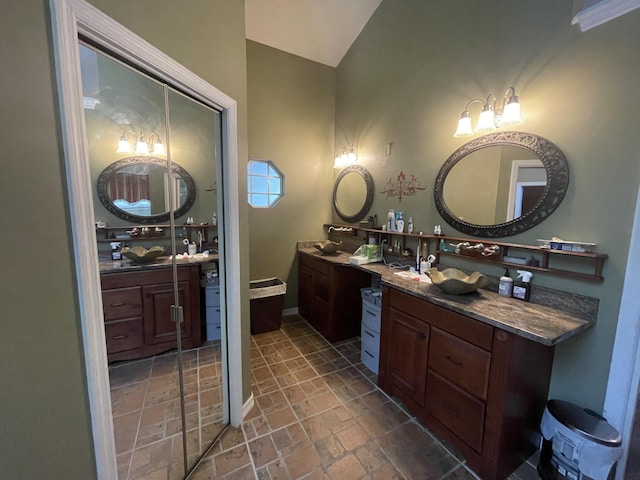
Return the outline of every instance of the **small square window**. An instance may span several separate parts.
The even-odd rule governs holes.
[[[284,176],[271,161],[259,160],[249,160],[247,169],[248,177],[248,201],[251,206],[258,208],[268,208],[273,206],[284,194]]]

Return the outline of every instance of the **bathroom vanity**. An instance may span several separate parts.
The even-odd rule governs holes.
[[[312,248],[300,251],[298,258],[299,289],[298,294],[299,315],[304,318],[328,340],[334,342],[358,336],[360,331],[360,289],[371,285],[371,275],[366,272],[352,268],[345,262],[343,257],[330,255],[322,256],[319,251]]]
[[[380,354],[378,384],[384,391],[399,398],[410,411],[439,436],[452,444],[465,458],[469,466],[484,479],[504,479],[536,451],[539,445],[539,426],[548,395],[555,345],[594,325],[596,316],[590,314],[580,315],[500,296],[495,292],[483,290],[467,295],[446,295],[433,285],[415,281],[395,275],[393,269],[381,264],[348,265],[348,254],[320,255],[299,243],[301,315],[310,314],[302,309],[306,281],[302,274],[311,258],[318,269],[333,270],[337,275],[351,270],[380,276],[383,291]],[[359,294],[351,292],[350,300],[355,307],[361,304]]]
[[[142,358],[176,348],[177,344],[176,328],[171,318],[171,307],[174,303],[173,276],[171,264],[165,262],[139,266],[132,265],[128,262],[101,262],[101,281],[107,351],[109,362]],[[178,292],[184,320],[181,326],[181,339],[183,348],[195,348],[202,344],[200,296],[200,265],[196,263],[185,263],[177,267]]]

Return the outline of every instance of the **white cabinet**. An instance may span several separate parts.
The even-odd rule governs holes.
[[[361,360],[368,369],[377,374],[379,365],[381,318],[381,289],[366,288],[361,290],[362,302],[361,343]]]
[[[207,285],[205,288],[206,322],[206,334],[207,340],[219,340],[221,337],[220,286],[216,284],[217,285]]]

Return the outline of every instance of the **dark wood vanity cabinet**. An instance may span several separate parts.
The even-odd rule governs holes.
[[[148,270],[107,273],[101,274],[102,295],[108,358],[108,362],[141,358],[176,348],[177,340],[175,325],[171,319],[171,307],[174,303],[173,277],[171,268],[153,268]],[[178,294],[184,320],[181,326],[181,339],[183,348],[193,348],[201,345],[199,266],[178,266]]]
[[[540,344],[388,287],[383,288],[379,383],[383,390],[400,398],[410,410],[437,434],[455,446],[465,457],[470,467],[484,479],[504,479],[538,448],[540,422],[547,398],[554,348]]]
[[[361,296],[360,289],[371,285],[371,274],[354,268],[348,265],[333,263],[300,253],[298,257],[298,300],[299,314],[304,318],[330,342],[334,342],[358,336],[360,332],[361,322]]]

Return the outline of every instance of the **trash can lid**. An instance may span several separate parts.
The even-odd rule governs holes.
[[[614,428],[602,417],[593,412],[581,408],[569,402],[555,399],[548,401],[547,406],[548,412],[561,423],[573,431],[599,444],[612,447],[617,447],[621,445],[621,437],[618,431]]]

